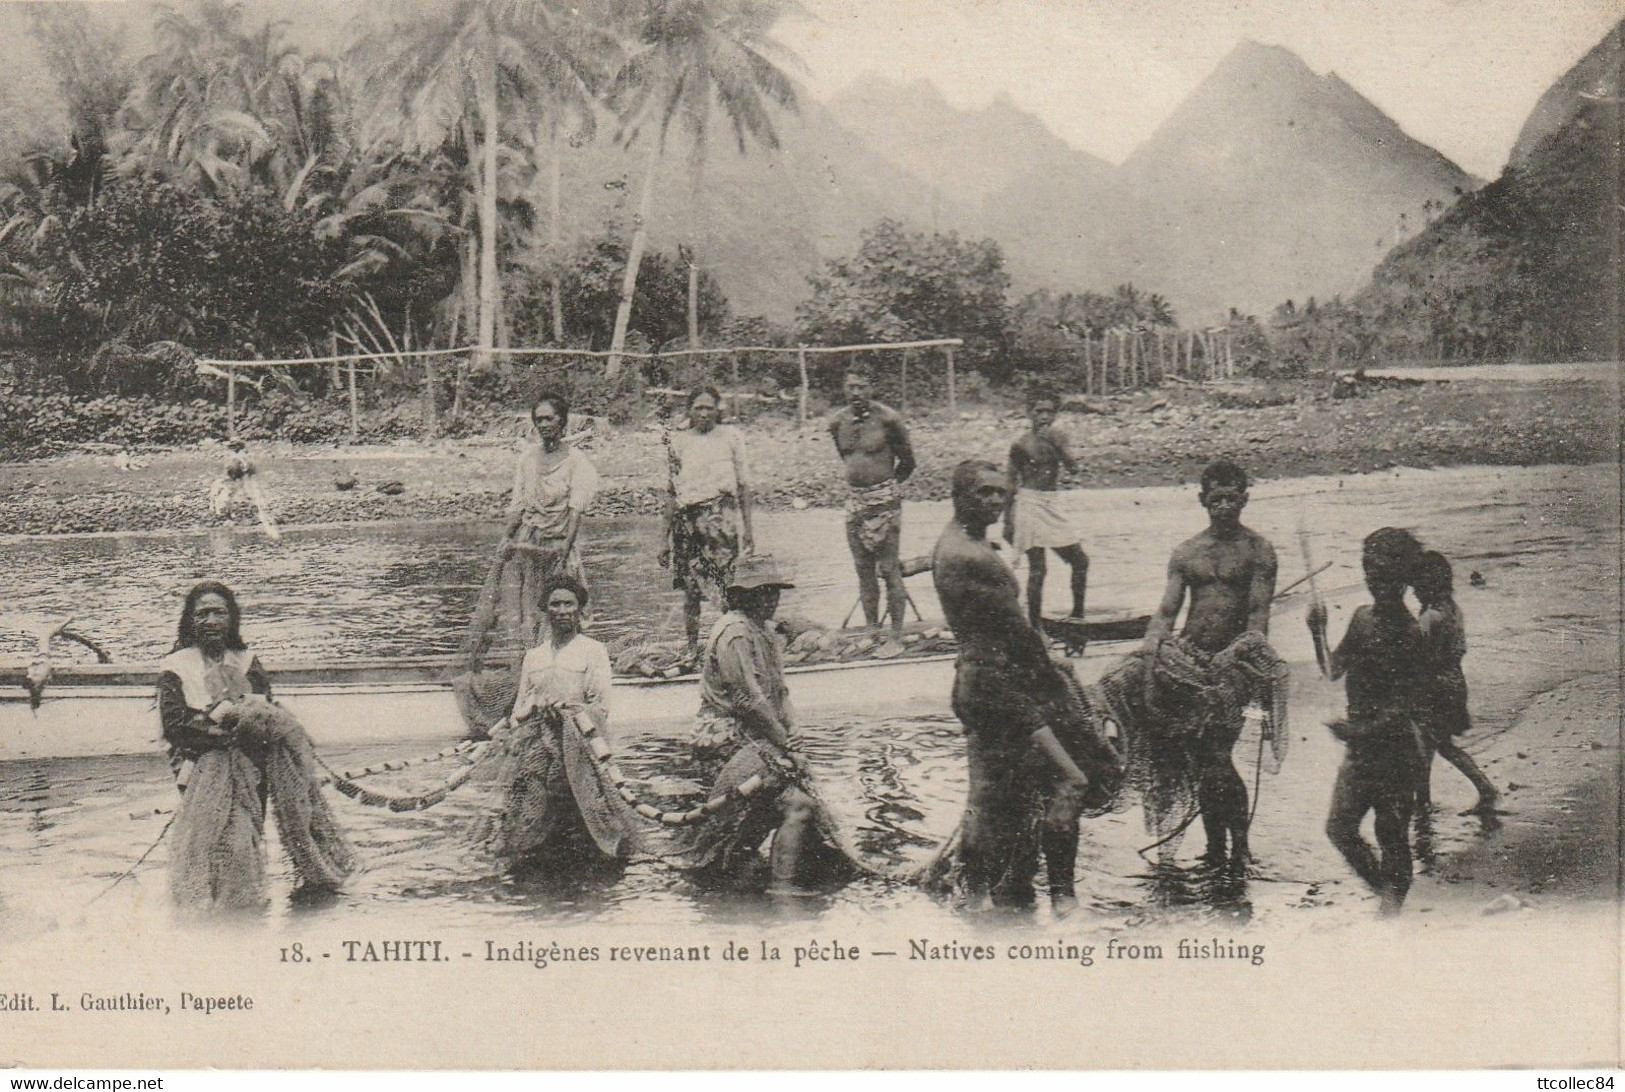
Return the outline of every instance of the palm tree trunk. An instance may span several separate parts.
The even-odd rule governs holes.
[[[696,350],[700,347],[698,316],[699,265],[691,253],[688,269],[688,283],[687,314],[689,347]]]
[[[656,172],[661,151],[659,138],[650,136],[650,149],[643,192],[640,202],[639,212],[630,246],[615,323],[606,374],[611,379],[618,377],[628,328],[638,272],[646,242],[647,224],[651,214]]]
[[[498,132],[495,57],[488,49],[481,65],[479,85],[480,108],[484,126],[479,219],[481,232],[478,331],[477,335],[478,359],[482,367],[488,367],[492,358],[491,350],[495,340],[498,284],[497,238],[497,148]]]
[[[549,245],[549,258],[552,269],[551,286],[551,301],[553,339],[556,345],[564,345],[564,320],[561,283],[562,255],[560,251],[562,232],[561,218],[562,212],[562,153],[556,131],[552,137],[553,151],[550,204]]]

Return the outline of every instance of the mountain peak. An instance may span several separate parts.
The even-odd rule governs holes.
[[[1261,77],[1279,80],[1283,78],[1316,83],[1320,79],[1298,55],[1284,46],[1263,43],[1253,39],[1241,39],[1218,64],[1209,79],[1240,75]]]
[[[1618,100],[1622,91],[1622,74],[1625,70],[1625,20],[1621,21],[1556,83],[1543,94],[1525,123],[1510,154],[1509,165],[1522,166],[1527,162],[1539,144],[1584,110],[1588,102]]]

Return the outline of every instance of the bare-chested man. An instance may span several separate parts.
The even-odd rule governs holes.
[[[862,606],[867,624],[873,629],[879,627],[880,580],[885,582],[893,634],[901,637],[907,600],[899,556],[902,498],[899,486],[913,473],[916,463],[906,428],[896,411],[871,399],[869,378],[853,372],[844,381],[849,404],[831,414],[828,427],[843,463],[850,492],[846,506],[848,542],[857,571]]]
[[[1218,460],[1202,474],[1200,500],[1209,517],[1209,528],[1179,545],[1171,556],[1165,593],[1144,639],[1145,664],[1161,665],[1167,641],[1180,641],[1189,655],[1185,670],[1196,675],[1205,671],[1213,675],[1231,669],[1230,656],[1244,651],[1238,641],[1249,633],[1258,636],[1248,647],[1256,647],[1267,636],[1277,571],[1276,551],[1267,540],[1241,523],[1240,517],[1249,497],[1246,473],[1234,463]],[[1199,695],[1158,694],[1166,673],[1154,668],[1145,672],[1146,702],[1171,719],[1186,719],[1185,731],[1196,739],[1197,800],[1207,838],[1206,860],[1215,865],[1225,863],[1228,833],[1230,863],[1240,867],[1249,860],[1247,791],[1230,755],[1241,729],[1240,709],[1209,697],[1226,688],[1216,676],[1193,686]],[[1191,601],[1183,629],[1177,639],[1170,636],[1188,594]]]
[[[1005,516],[1004,536],[1028,561],[1027,597],[1029,621],[1042,632],[1043,589],[1046,576],[1046,551],[1052,549],[1071,567],[1072,618],[1084,617],[1089,560],[1079,541],[1079,536],[1059,508],[1057,488],[1062,467],[1071,472],[1076,466],[1064,435],[1053,427],[1058,408],[1053,396],[1035,392],[1028,407],[1032,428],[1012,445],[1009,455],[1009,486],[1013,500]]]
[[[1038,856],[1032,842],[1034,801],[1047,786],[1048,804],[1039,833],[1055,908],[1063,913],[1076,904],[1073,885],[1080,810],[1108,800],[1122,778],[1119,760],[1109,746],[1068,705],[1068,686],[1049,659],[1043,638],[1024,618],[1016,579],[985,533],[1007,507],[1006,477],[993,464],[973,459],[957,466],[953,479],[954,516],[938,540],[933,557],[933,576],[944,613],[959,646],[952,705],[966,732],[969,781],[967,808],[961,827],[962,872],[968,905],[982,909],[992,900],[1018,905],[1031,901]]]

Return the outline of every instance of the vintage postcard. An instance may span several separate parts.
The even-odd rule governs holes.
[[[1621,1041],[1620,10],[1603,1],[811,0],[134,0],[0,4],[0,793],[0,1065],[40,1069],[1270,1069],[1618,1067]]]

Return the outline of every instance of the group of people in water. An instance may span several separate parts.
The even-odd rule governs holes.
[[[1241,876],[1252,857],[1248,792],[1231,754],[1247,723],[1255,723],[1278,762],[1287,744],[1287,667],[1267,642],[1278,567],[1272,544],[1241,522],[1250,483],[1239,465],[1218,460],[1202,473],[1200,498],[1209,526],[1173,550],[1165,591],[1141,645],[1087,689],[1052,651],[1041,622],[1046,550],[1070,565],[1073,616],[1084,615],[1089,560],[1056,498],[1063,470],[1074,465],[1050,395],[1029,399],[1030,429],[1013,444],[1007,466],[967,459],[952,472],[952,515],[930,558],[936,592],[959,649],[951,700],[966,737],[967,803],[960,825],[929,864],[907,878],[954,892],[967,909],[1032,905],[1041,862],[1057,913],[1075,908],[1074,876],[1081,818],[1117,807],[1124,782],[1134,787],[1165,852],[1199,816],[1206,836],[1205,865]],[[471,777],[492,784],[499,798],[478,839],[513,871],[574,871],[650,854],[730,885],[764,869],[768,892],[791,896],[868,867],[843,841],[802,749],[774,618],[790,576],[756,549],[744,438],[721,420],[722,397],[707,386],[688,397],[688,427],[668,433],[667,539],[659,558],[684,596],[685,632],[700,691],[691,754],[709,787],[702,804],[674,814],[642,799],[612,760],[610,655],[582,629],[591,603],[580,557],[581,522],[599,482],[589,457],[569,442],[569,400],[544,393],[531,408],[535,439],[519,457],[498,566],[513,577],[526,651],[501,698],[504,716],[474,727],[480,742]],[[1362,559],[1373,602],[1357,609],[1339,646],[1328,647],[1326,609],[1316,596],[1307,619],[1323,671],[1347,682],[1347,714],[1329,726],[1347,748],[1326,826],[1330,839],[1390,912],[1399,909],[1411,882],[1411,820],[1426,830],[1432,755],[1440,753],[1474,781],[1481,811],[1494,810],[1497,792],[1454,739],[1468,728],[1464,620],[1451,595],[1450,563],[1405,531],[1386,527],[1366,537]],[[264,902],[263,823],[269,798],[302,888],[327,891],[341,884],[357,860],[324,803],[319,757],[295,720],[273,702],[269,678],[242,641],[237,600],[222,584],[200,583],[186,599],[175,650],[161,665],[158,708],[183,797],[172,855],[175,898],[185,905],[233,907]],[[868,378],[853,373],[828,424],[850,491],[845,523],[867,625],[900,644],[908,599],[899,552],[904,483],[917,465],[902,416],[872,398]],[[708,597],[723,611],[702,642],[699,617]],[[1028,563],[1026,603],[1005,541]],[[1377,851],[1358,832],[1366,811],[1376,812]],[[1414,588],[1421,617],[1404,601]]]

